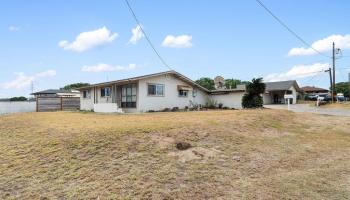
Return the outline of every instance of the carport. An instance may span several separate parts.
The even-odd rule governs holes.
[[[295,80],[291,80],[291,81],[268,82],[265,83],[266,87],[265,91],[267,91],[263,95],[264,104],[286,104],[286,100],[284,99],[284,95],[288,94],[293,96],[294,97],[290,100],[292,104],[296,104],[297,100],[298,93],[300,92],[300,88]]]

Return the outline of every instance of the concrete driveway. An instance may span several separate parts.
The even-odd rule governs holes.
[[[310,106],[307,104],[292,104],[294,105],[290,105],[290,110],[294,112],[304,112],[311,113],[328,115],[343,116],[350,116],[350,109],[342,109],[328,108],[316,107]],[[287,110],[288,109],[287,105],[264,105],[264,107],[272,109],[283,109]]]

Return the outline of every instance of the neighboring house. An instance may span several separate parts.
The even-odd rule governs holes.
[[[293,98],[291,102],[292,104],[296,104],[298,95],[301,91],[296,81],[295,80],[291,80],[289,81],[269,82],[265,82],[266,86],[265,94],[263,94],[263,98],[264,104],[285,104],[286,102],[283,95],[288,94],[293,95]]]
[[[197,105],[202,107],[210,99],[214,100],[218,103],[222,103],[224,106],[232,108],[241,108],[241,99],[245,92],[245,88],[241,86],[235,89],[222,89],[210,91],[183,75],[175,71],[168,71],[159,73],[102,83],[95,84],[80,88],[79,89],[81,93],[81,110],[92,110],[96,112],[145,112],[153,110],[157,111],[169,108],[177,107],[181,109]]]
[[[67,91],[69,90],[55,89],[49,89],[47,90],[41,91],[33,93],[30,95],[34,95],[36,99],[36,97],[80,97],[80,92],[77,90]]]
[[[313,94],[328,93],[329,91],[327,89],[315,87],[316,86],[304,86],[306,87],[302,87],[301,89],[304,93],[305,94]]]

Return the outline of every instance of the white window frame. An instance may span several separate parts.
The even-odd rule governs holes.
[[[148,83],[147,86],[147,95],[149,96],[160,97],[164,97],[165,95],[165,85],[163,84],[152,83]],[[149,86],[151,85],[155,86],[155,94],[150,94],[149,91]],[[162,94],[158,94],[158,88],[159,86],[162,87]]]

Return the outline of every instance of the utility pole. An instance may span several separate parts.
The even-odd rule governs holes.
[[[332,75],[332,68],[331,70],[330,66],[328,70],[325,70],[325,72],[329,72],[330,84],[330,91],[331,95],[332,103],[334,102],[333,97],[333,90]],[[349,82],[350,80],[350,72],[349,74]]]
[[[333,100],[335,97],[335,44],[333,41],[333,46],[332,51],[333,49],[332,53],[333,69],[333,78],[332,82],[333,80],[332,89],[332,102],[333,104]]]

